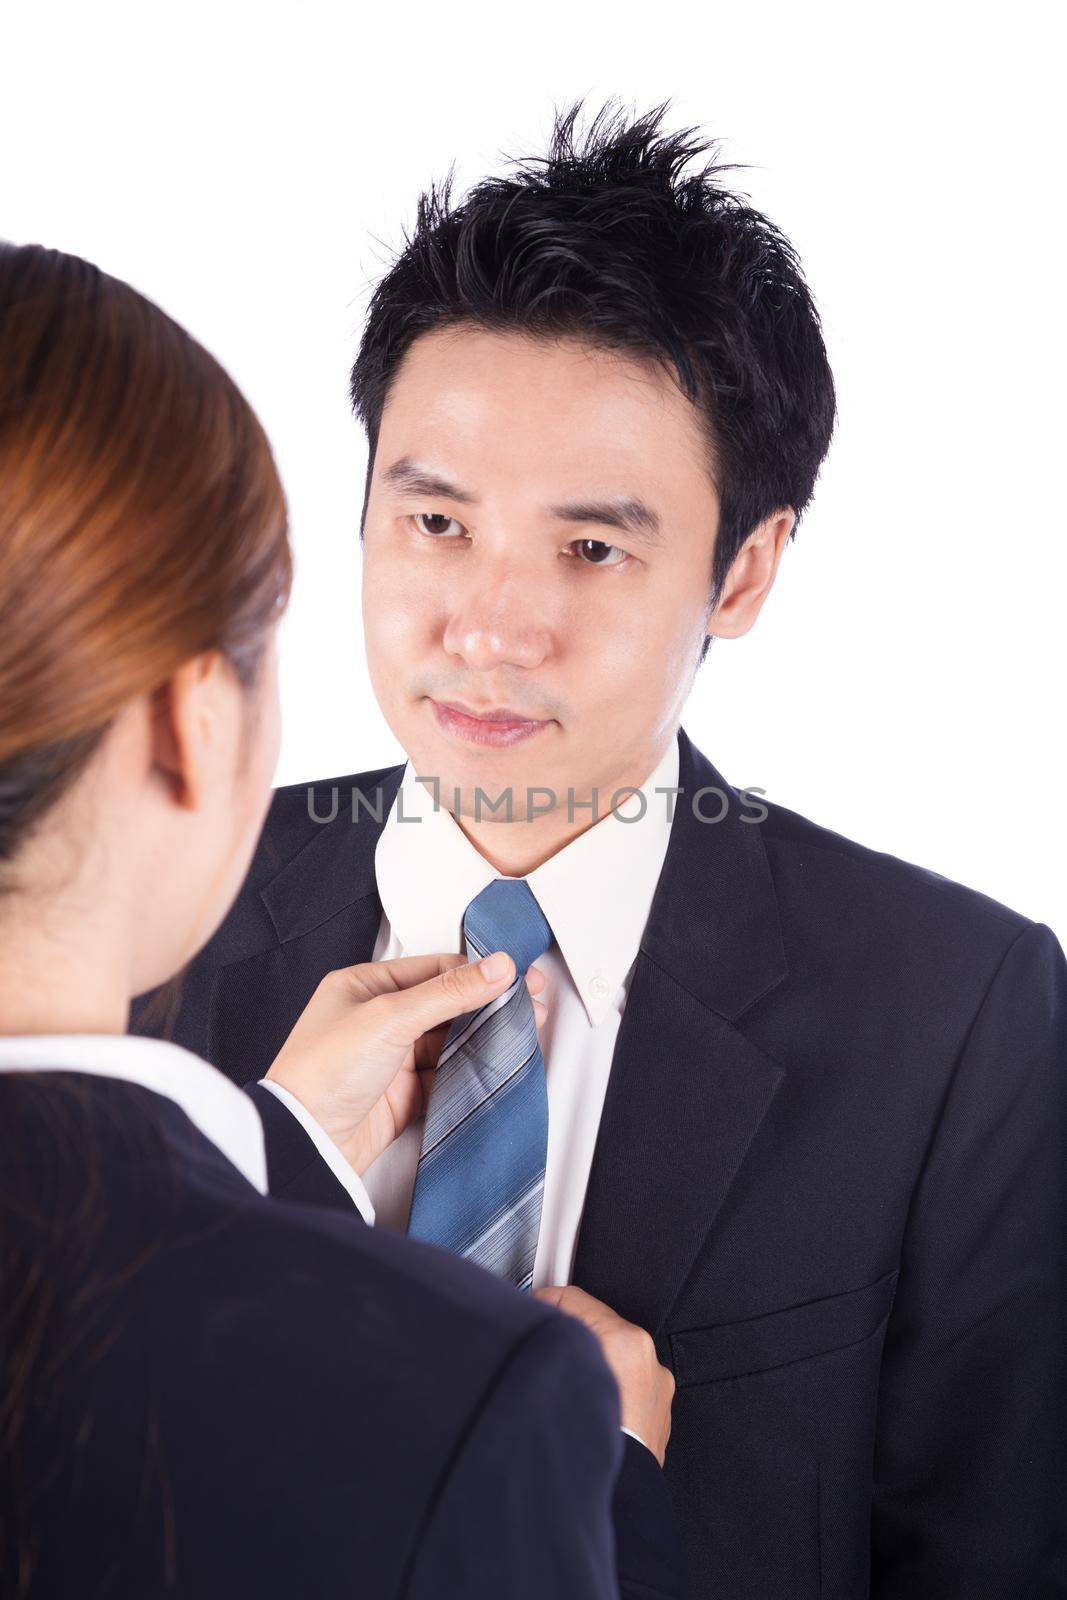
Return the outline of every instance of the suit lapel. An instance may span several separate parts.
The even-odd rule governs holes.
[[[377,895],[374,865],[376,846],[403,777],[404,763],[339,786],[321,801],[327,811],[336,797],[336,815],[320,825],[308,843],[261,889],[261,896],[281,944],[305,936],[357,902]]]
[[[783,1077],[783,1068],[746,1039],[735,1023],[744,1011],[785,977],[786,967],[773,886],[758,823],[743,821],[744,803],[679,729],[679,794],[668,849],[632,978],[616,1046],[577,1247],[572,1281],[655,1335],[660,1332]],[[720,822],[702,822],[691,803],[701,789],[722,791],[729,808]],[[698,809],[716,816],[723,802],[714,793],[698,799]]]

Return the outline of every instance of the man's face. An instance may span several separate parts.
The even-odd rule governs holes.
[[[454,327],[425,334],[413,344],[395,377],[382,418],[365,524],[363,608],[370,675],[384,715],[420,776],[440,778],[442,805],[470,817],[477,786],[493,801],[510,789],[514,820],[525,817],[528,787],[551,790],[565,820],[570,790],[577,802],[598,791],[598,816],[606,811],[616,790],[645,780],[673,737],[699,661],[705,631],[718,501],[696,412],[667,374],[637,361],[575,343]],[[446,710],[451,705],[479,715],[513,713],[507,723],[475,722]],[[588,810],[577,813],[579,828],[594,819]]]

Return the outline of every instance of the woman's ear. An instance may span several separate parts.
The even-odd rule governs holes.
[[[751,629],[773,584],[782,554],[796,519],[793,511],[786,507],[764,521],[746,540],[730,568],[719,599],[708,620],[706,632],[715,637],[740,637]]]
[[[218,762],[228,752],[228,725],[240,708],[240,689],[225,658],[217,651],[206,651],[185,662],[149,694],[150,759],[154,770],[164,778],[176,803],[192,811],[198,808],[217,773]]]

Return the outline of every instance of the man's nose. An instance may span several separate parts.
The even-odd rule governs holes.
[[[455,597],[443,639],[444,649],[477,670],[504,664],[533,669],[540,667],[551,655],[553,631],[548,598],[517,570],[509,570],[495,564]]]

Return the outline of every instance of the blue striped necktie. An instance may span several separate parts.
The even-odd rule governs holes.
[[[525,973],[552,941],[551,930],[525,880],[497,878],[469,903],[462,924],[469,960],[477,960],[496,950],[506,950],[515,961],[515,980],[506,992],[479,1010],[454,1019],[440,1055],[429,1100],[408,1225],[409,1235],[437,1244],[471,1260],[526,1290],[531,1287],[541,1213],[547,1150],[548,1114],[545,1072]]]

